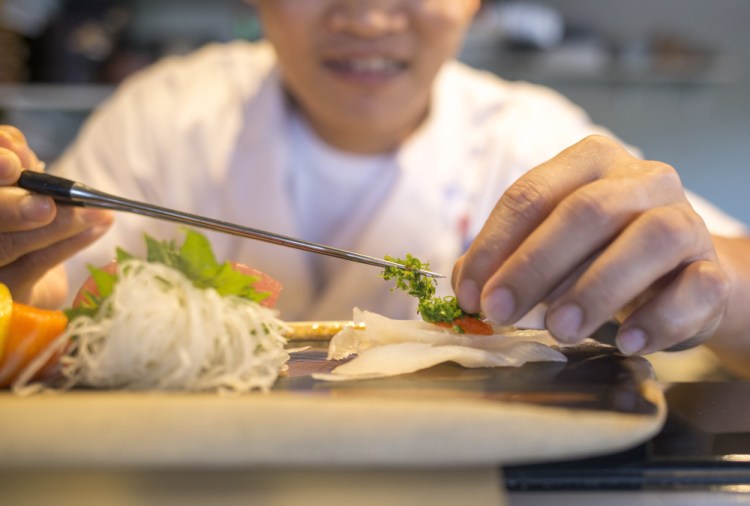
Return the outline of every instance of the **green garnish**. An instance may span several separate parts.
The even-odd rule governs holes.
[[[145,239],[147,250],[145,261],[164,264],[181,272],[199,289],[214,288],[221,296],[234,296],[257,302],[266,299],[271,293],[254,290],[253,285],[259,277],[244,274],[232,268],[230,262],[219,263],[216,259],[208,239],[199,232],[185,228],[186,235],[182,246],[178,247],[174,241],[159,241],[145,234]],[[117,274],[108,272],[100,268],[89,266],[89,270],[97,288],[98,294],[87,292],[82,303],[78,307],[66,310],[69,319],[84,315],[94,316],[103,301],[111,295],[118,279]],[[116,258],[119,264],[137,257],[117,247]]]
[[[406,259],[401,259],[386,255],[385,260],[404,265],[407,269],[402,269],[395,267],[386,267],[381,275],[386,280],[395,279],[396,287],[407,292],[418,299],[418,312],[424,321],[435,323],[447,322],[451,323],[458,318],[467,316],[476,318],[480,315],[465,313],[459,306],[455,296],[438,297],[435,295],[437,283],[434,278],[426,276],[418,271],[429,269],[429,263],[424,263],[407,252]],[[453,329],[458,332],[464,332],[460,327],[454,324]]]

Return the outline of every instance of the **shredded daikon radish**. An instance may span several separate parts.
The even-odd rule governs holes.
[[[289,358],[283,333],[288,330],[275,311],[248,300],[233,296],[223,297],[213,288],[199,289],[179,271],[161,264],[132,259],[119,265],[119,279],[111,296],[106,299],[93,318],[82,316],[75,319],[53,345],[57,350],[70,346],[60,361],[62,374],[67,380],[66,387],[77,385],[138,390],[148,389],[197,391],[206,390],[248,391],[254,389],[269,390]],[[53,353],[53,349],[37,358],[17,380],[13,388],[22,393],[28,381]]]

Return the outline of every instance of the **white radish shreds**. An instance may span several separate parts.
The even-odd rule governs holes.
[[[102,305],[95,318],[80,317],[73,321],[66,332],[74,344],[61,360],[62,372],[73,384],[106,388],[178,390],[196,391],[217,389],[241,392],[257,389],[267,391],[272,386],[289,357],[284,348],[286,325],[276,317],[276,311],[237,297],[222,297],[213,289],[198,289],[180,272],[164,265],[140,260],[130,260],[120,265],[118,282],[112,294]]]

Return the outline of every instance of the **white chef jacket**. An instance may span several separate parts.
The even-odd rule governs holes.
[[[188,56],[168,58],[128,79],[90,118],[78,138],[52,169],[60,174],[122,196],[292,236],[301,235],[292,190],[295,146],[289,146],[290,110],[281,88],[274,52],[267,43],[235,42],[209,45]],[[510,82],[450,61],[436,78],[429,118],[393,155],[398,169],[387,195],[361,194],[362,205],[350,213],[331,243],[376,257],[413,255],[430,263],[430,269],[450,275],[454,263],[480,228],[503,191],[524,172],[592,133],[612,135],[592,123],[582,110],[549,89],[526,83]],[[312,254],[256,241],[208,232],[219,259],[239,261],[265,271],[285,285],[278,305],[285,320],[349,319],[354,305],[398,318],[416,318],[414,299],[403,293],[391,292],[391,284],[380,279],[378,268],[327,258],[329,275],[321,291],[315,292]],[[180,240],[179,225],[120,213],[112,230],[100,241],[67,263],[72,287],[84,279],[86,264],[103,265],[114,255],[116,245],[137,253],[143,250],[143,234]],[[743,226],[701,202],[710,227],[728,234],[742,233]],[[439,293],[451,293],[447,279],[439,285]],[[335,193],[320,198],[336,199]]]

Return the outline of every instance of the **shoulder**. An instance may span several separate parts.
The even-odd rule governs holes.
[[[472,68],[456,61],[446,64],[439,78],[440,85],[451,95],[460,98],[464,105],[476,110],[488,117],[513,114],[526,114],[529,121],[538,121],[543,115],[548,121],[553,113],[559,120],[570,121],[588,122],[589,118],[585,111],[560,93],[548,87],[522,81],[509,81],[489,72]]]
[[[86,176],[93,178],[104,172],[121,181],[127,178],[152,182],[156,177],[167,178],[176,171],[185,171],[188,166],[220,170],[248,116],[260,124],[266,119],[259,115],[245,114],[248,106],[269,102],[265,99],[275,87],[275,57],[271,49],[264,44],[234,42],[206,46],[188,55],[165,58],[125,80],[111,97],[90,116],[61,163],[62,168],[81,174],[82,166],[88,167]]]
[[[134,74],[125,80],[118,88],[117,96],[141,95],[145,98],[160,94],[159,99],[173,100],[199,94],[204,100],[222,91],[251,88],[258,83],[275,68],[275,56],[272,49],[266,43],[252,43],[239,41],[225,44],[209,44],[187,55],[169,56]]]
[[[587,113],[579,106],[552,88],[523,81],[509,81],[489,72],[475,69],[458,62],[449,62],[438,77],[439,95],[441,102],[450,102],[451,116],[459,118],[465,128],[472,131],[494,146],[492,150],[504,159],[529,168],[553,156],[566,147],[591,134],[612,135],[609,131],[593,123]]]
[[[278,84],[275,53],[266,43],[237,42],[207,45],[187,55],[167,57],[128,78],[120,85],[111,98],[100,106],[92,117],[88,127],[118,131],[123,141],[154,152],[190,142],[207,145],[206,139],[219,139],[211,143],[227,148],[247,118],[262,121],[256,114],[245,114],[249,107],[258,107],[259,103],[269,102]]]

